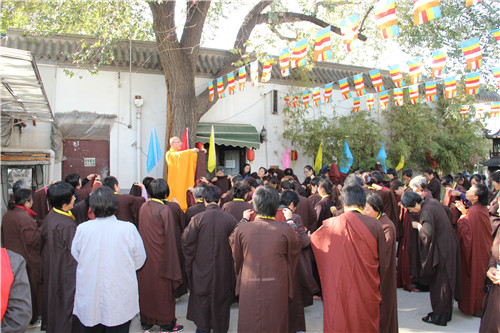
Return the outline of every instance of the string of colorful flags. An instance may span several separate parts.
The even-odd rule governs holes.
[[[403,105],[403,89],[408,87],[411,104],[420,103],[420,98],[418,85],[422,83],[424,66],[421,57],[416,57],[408,62],[409,69],[410,85],[406,86],[399,64],[389,66],[389,73],[396,87],[392,89],[394,93],[394,101],[397,106]],[[441,78],[445,72],[447,53],[441,50],[437,50],[432,53],[432,76],[435,80],[425,82],[425,97],[427,101],[437,101],[437,83],[442,81],[444,85],[444,98],[452,98],[456,96],[457,88],[457,76]],[[399,30],[396,9],[395,0],[379,0],[374,6],[376,21],[382,40],[399,35]],[[353,99],[353,112],[360,112],[360,96],[366,96],[367,107],[371,112],[375,107],[375,101],[374,94],[367,94],[364,83],[364,73],[353,75],[356,96],[350,91],[348,77],[338,81],[341,93],[344,99]],[[304,38],[296,43],[291,54],[288,47],[280,52],[279,61],[282,77],[290,76],[290,69],[307,65],[306,59],[308,43],[308,39]],[[341,36],[348,52],[358,48],[361,44],[358,38],[359,26],[359,14],[354,14],[340,21]],[[415,26],[441,17],[440,1],[413,0],[414,18]],[[332,102],[333,90],[333,81],[322,87],[313,88],[311,92],[305,91],[301,92],[302,104],[306,108]],[[316,35],[313,61],[323,61],[334,58],[331,48],[331,26],[318,31]],[[482,52],[478,38],[473,38],[460,44],[469,71],[479,70],[482,64]],[[376,69],[368,73],[375,89],[379,96],[381,110],[389,106],[389,90],[385,89],[380,70]],[[216,79],[218,98],[226,98],[226,89],[229,95],[233,95],[235,91],[235,82],[234,73],[230,72],[227,76],[227,87],[224,89],[224,77]],[[465,74],[466,95],[476,95],[479,91],[480,72],[472,72]],[[261,82],[268,82],[271,77],[272,67],[275,59],[269,56],[263,63]],[[257,84],[259,76],[258,61],[250,62],[250,79],[252,87]],[[246,66],[238,68],[238,86],[240,91],[244,91],[246,82]],[[283,97],[288,107],[298,107],[299,92],[289,96]],[[494,102],[489,105],[483,104],[485,109],[491,108],[483,113],[497,116],[498,103]],[[500,67],[494,67],[491,71],[500,90]],[[213,81],[208,82],[210,102],[215,96]],[[490,31],[496,41],[500,43],[500,28]],[[482,0],[465,0],[465,6],[471,6]]]

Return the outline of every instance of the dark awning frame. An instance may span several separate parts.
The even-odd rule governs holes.
[[[215,144],[222,145],[246,148],[251,148],[256,149],[260,148],[260,135],[254,126],[246,124],[208,123],[199,123],[197,128],[196,141],[204,143],[209,143],[210,141],[211,127],[214,126],[214,134]]]

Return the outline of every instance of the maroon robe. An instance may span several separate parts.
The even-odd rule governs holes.
[[[443,200],[443,204],[448,207],[450,208],[452,215],[452,223],[455,228],[458,220],[462,214],[461,213],[457,208],[455,204],[456,201],[460,201],[462,197],[458,196],[453,196],[452,193],[453,190],[457,190],[463,193],[467,192],[466,191],[461,185],[455,184],[454,188],[446,188],[445,190],[445,194]]]
[[[234,200],[232,201],[227,202],[223,205],[222,210],[230,214],[238,221],[242,219],[244,210],[253,209],[253,206],[247,202],[245,201],[232,199]]]
[[[318,202],[322,199],[320,195],[317,193],[315,193],[308,197],[308,199],[311,203],[313,207],[314,208]]]
[[[322,284],[324,307],[324,319],[323,332],[379,332],[381,296],[380,289],[380,282],[384,281],[388,266],[384,256],[385,250],[385,238],[381,223],[375,219],[357,212],[348,211],[339,216],[325,220],[322,225],[311,237],[311,243],[317,263]]]
[[[75,193],[77,198],[77,202],[76,200],[75,203],[79,202],[83,200],[88,196],[90,195],[93,189],[94,179],[88,181],[84,186],[79,189],[75,189]]]
[[[128,194],[117,194],[118,206],[115,215],[118,220],[132,222],[137,228],[139,217],[138,219],[140,209],[145,200],[143,197],[138,197]]]
[[[33,204],[31,208],[37,214],[37,218],[39,221],[43,221],[48,214],[50,210],[47,195],[48,186],[38,190],[33,193]]]
[[[185,214],[178,203],[170,201],[164,200],[165,205],[169,207],[172,213],[174,219],[175,233],[181,270],[183,283],[176,289],[175,297],[178,298],[187,293],[188,286],[187,275],[185,271],[184,262],[184,257],[182,253],[181,242],[182,233],[186,226]]]
[[[43,294],[41,256],[41,232],[35,220],[23,209],[16,207],[13,209],[9,209],[3,217],[1,228],[1,236],[3,247],[19,254],[25,259],[28,278],[30,286],[32,310],[32,321],[37,320],[42,311]]]
[[[176,223],[170,208],[166,205],[156,201],[150,200],[142,206],[139,213],[140,223],[138,229],[143,241],[147,257],[145,264],[137,273],[138,280],[141,323],[152,325],[169,325],[175,318],[175,292],[182,282],[182,277],[175,228]]]
[[[457,234],[460,246],[462,283],[462,298],[458,302],[459,309],[463,312],[478,317],[482,316],[482,306],[485,295],[483,288],[484,277],[489,264],[491,245],[493,240],[491,232],[488,209],[484,206],[477,203],[470,207],[466,216],[462,218],[458,221]]]
[[[441,184],[439,180],[434,176],[434,178],[429,182],[428,183],[426,187],[431,193],[433,198],[439,201],[440,201],[441,188]]]
[[[397,294],[396,263],[396,229],[393,222],[389,219],[387,215],[383,214],[379,220],[382,226],[384,232],[386,244],[383,256],[385,257],[388,264],[387,274],[385,274],[385,279],[381,280],[380,290],[381,294],[380,321],[380,332],[398,332]]]
[[[270,219],[257,218],[251,222],[239,222],[230,238],[237,277],[236,294],[239,298],[238,332],[288,332],[289,323],[288,304],[293,298],[294,280],[300,245],[299,239],[293,227],[285,223]]]
[[[199,213],[205,211],[205,205],[203,201],[197,202],[193,205],[187,208],[186,212],[184,213],[185,221],[182,230],[182,232],[187,225],[188,225],[191,220],[191,218],[198,214]]]
[[[299,202],[294,213],[299,215],[302,219],[303,224],[306,229],[312,231],[316,230],[317,220],[316,213],[313,206],[309,200],[305,197],[299,195]]]
[[[411,273],[410,266],[411,268],[411,255],[410,238],[412,234],[412,217],[410,212],[403,206],[401,206],[400,220],[402,221],[402,226],[403,232],[402,236],[399,241],[398,248],[397,276],[397,285],[405,290],[410,291],[412,282]]]
[[[490,217],[490,222],[492,231],[492,235],[494,239],[495,238],[497,231],[500,226],[500,220],[499,205],[498,200],[500,197],[500,191],[499,191],[491,202],[488,208],[489,213]]]
[[[500,332],[500,285],[496,284],[491,284],[491,289],[486,296],[484,304],[484,312],[481,321],[479,332],[483,333]],[[487,269],[500,265],[500,233],[497,233],[494,239],[491,249],[491,255],[489,263]],[[491,282],[487,277],[487,281]]]
[[[318,202],[314,208],[316,213],[317,223],[317,227],[316,229],[320,227],[323,223],[323,221],[333,216],[332,215],[331,207],[335,207],[335,205],[330,195],[324,197]]]
[[[208,204],[205,211],[194,216],[184,231],[182,238],[182,248],[185,259],[185,267],[188,277],[190,293],[186,319],[194,321],[198,329],[202,331],[227,332],[229,327],[230,311],[231,305],[234,301],[235,280],[234,265],[232,254],[228,239],[236,225],[238,221],[232,216],[222,211],[217,204]]]
[[[222,177],[217,177],[217,180],[213,181],[212,179],[211,183],[216,186],[220,189],[222,193],[225,193],[231,189],[231,180],[229,176],[224,176]]]

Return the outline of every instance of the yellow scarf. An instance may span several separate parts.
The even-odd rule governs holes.
[[[54,211],[62,215],[70,217],[74,220],[75,220],[75,218],[71,211],[66,212],[62,210],[56,209],[58,208],[53,208]]]
[[[161,203],[163,206],[164,204],[164,202],[159,199],[153,198],[150,200]]]

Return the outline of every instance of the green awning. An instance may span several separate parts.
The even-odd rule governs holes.
[[[215,144],[247,148],[253,148],[258,149],[260,146],[260,135],[254,126],[243,124],[226,124],[204,123],[199,123],[197,128],[196,141],[206,143],[210,142],[211,126],[214,127]]]

